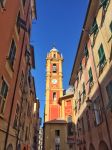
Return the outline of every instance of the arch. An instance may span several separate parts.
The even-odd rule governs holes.
[[[25,146],[23,150],[26,150],[26,148]]]
[[[83,150],[86,150],[86,147],[84,145]]]
[[[7,148],[7,150],[13,150],[13,148],[12,144],[9,144]]]
[[[89,150],[95,150],[94,146],[92,145],[94,144],[90,144]]]
[[[103,141],[101,141],[99,145],[99,150],[109,150],[107,144]]]

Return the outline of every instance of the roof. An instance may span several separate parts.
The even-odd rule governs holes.
[[[68,123],[64,120],[60,119],[56,119],[52,120],[45,122],[45,124],[64,124]]]
[[[72,98],[74,96],[73,92],[72,94],[66,95],[63,96],[59,98],[59,100],[63,100],[68,98]]]
[[[50,52],[55,51],[53,52],[58,52],[58,51],[54,46],[50,51]]]

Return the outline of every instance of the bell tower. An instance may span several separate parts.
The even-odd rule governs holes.
[[[62,66],[63,58],[61,54],[60,54],[56,48],[52,48],[54,49],[51,49],[49,53],[47,54],[46,63],[46,96],[45,113],[45,122],[48,121],[55,119],[60,118],[61,112],[60,106],[58,102],[59,100],[59,96],[60,98],[63,94],[62,79],[63,78],[62,71]]]

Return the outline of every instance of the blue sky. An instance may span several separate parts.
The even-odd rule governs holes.
[[[37,0],[37,20],[34,20],[33,22],[31,36],[31,44],[34,46],[35,50],[35,65],[36,67],[33,73],[35,79],[36,93],[36,94],[40,101],[40,115],[43,119],[44,114],[45,94],[45,77],[46,67],[45,69],[46,57],[47,53],[52,49],[53,45],[59,50],[62,54],[64,58],[63,67],[63,87],[64,89],[68,88],[69,84],[69,81],[77,49],[85,17],[89,0]]]

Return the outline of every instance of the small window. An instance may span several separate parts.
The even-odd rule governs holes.
[[[89,55],[87,44],[86,45],[84,49],[84,54],[87,59],[88,59]]]
[[[16,45],[14,40],[12,40],[11,46],[8,59],[9,63],[12,69],[14,62],[16,51]]]
[[[92,83],[93,82],[93,78],[91,66],[88,73],[89,73],[89,82]]]
[[[53,99],[55,102],[56,98],[56,92],[53,92]]]
[[[106,59],[103,46],[101,43],[99,50],[98,49],[99,61],[99,68],[100,74],[101,72],[104,67],[106,63]]]
[[[4,111],[6,100],[7,95],[8,91],[8,85],[7,84],[3,79],[0,93],[0,113],[3,114],[4,112]]]
[[[79,70],[82,72],[82,62],[80,62]]]
[[[85,84],[84,82],[82,86],[83,92],[82,90],[83,98],[86,96]]]
[[[23,6],[24,8],[26,0],[22,0]]]
[[[112,20],[110,24],[110,30],[112,34]]]
[[[19,24],[20,20],[20,10],[17,17],[17,22],[16,23],[18,34],[20,33],[20,22]]]
[[[60,130],[55,130],[55,136],[60,136]]]
[[[92,25],[90,30],[90,34],[92,34],[96,35],[98,31],[98,27],[97,23],[96,18],[95,18]]]
[[[55,55],[54,53],[53,58],[56,58],[56,54]]]
[[[102,5],[105,10],[108,6],[109,0],[100,0],[101,5],[101,7]]]
[[[93,104],[95,116],[95,121],[96,125],[99,125],[100,124],[102,120],[101,111],[100,101],[99,96],[94,102]]]
[[[4,4],[4,0],[0,0],[0,6],[4,12],[6,10]]]
[[[55,130],[55,150],[60,150],[60,130]]]
[[[57,71],[56,64],[53,64],[53,68],[51,69],[53,69],[53,73],[57,73],[55,72]]]

